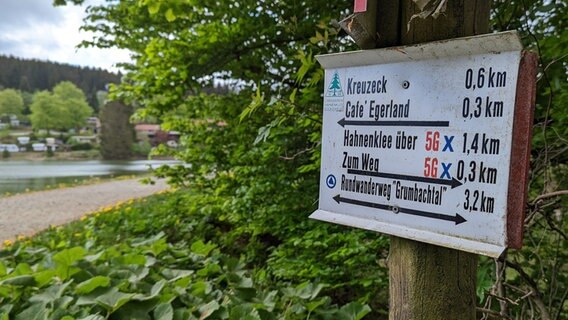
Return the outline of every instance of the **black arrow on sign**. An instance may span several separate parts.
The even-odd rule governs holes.
[[[397,126],[420,127],[449,127],[449,121],[374,121],[370,120],[364,121],[346,120],[343,118],[337,122],[343,127],[346,125],[353,126]]]
[[[456,226],[457,225],[467,221],[467,220],[460,215],[456,213],[455,216],[448,215],[406,208],[398,207],[393,207],[388,205],[370,202],[342,197],[338,194],[332,198],[338,203],[348,203],[356,205],[379,209],[389,211],[403,213],[435,219],[454,222]]]
[[[349,174],[353,174],[385,178],[389,178],[393,179],[413,181],[430,183],[435,184],[446,185],[451,186],[452,189],[460,186],[463,184],[455,178],[450,179],[443,179],[423,177],[406,175],[389,173],[381,172],[368,171],[352,169],[348,169],[347,171]]]

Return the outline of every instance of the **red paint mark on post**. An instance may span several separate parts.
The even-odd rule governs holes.
[[[354,5],[354,11],[355,13],[366,12],[367,10],[367,0],[355,0]]]

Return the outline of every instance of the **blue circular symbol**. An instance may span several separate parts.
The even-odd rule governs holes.
[[[336,181],[337,183],[335,176],[331,174],[329,174],[326,179],[326,185],[331,189],[333,189],[336,185]]]

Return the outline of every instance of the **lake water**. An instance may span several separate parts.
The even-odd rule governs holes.
[[[90,160],[88,161],[0,161],[0,196],[9,193],[23,192],[27,190],[40,190],[56,186],[60,184],[76,183],[86,179],[115,177],[129,175],[137,175],[148,173],[150,167],[155,168],[165,164],[176,164],[176,161],[150,160],[122,161],[110,161]]]

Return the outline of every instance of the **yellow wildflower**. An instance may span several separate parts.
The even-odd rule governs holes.
[[[12,245],[14,243],[10,240],[4,240],[3,245],[4,243],[4,246],[8,247]]]

